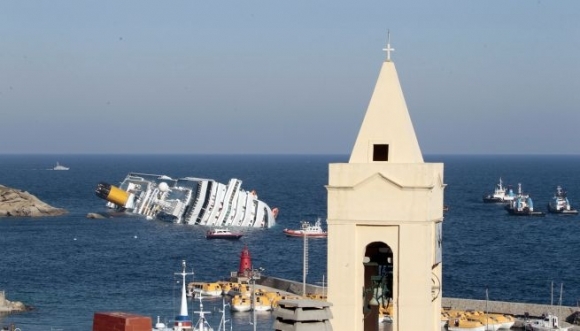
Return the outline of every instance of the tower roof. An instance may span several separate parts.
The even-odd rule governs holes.
[[[387,56],[383,63],[369,104],[350,157],[349,163],[371,163],[378,162],[401,163],[423,163],[423,158],[406,104],[395,66],[391,59],[391,48],[389,40],[385,49]]]

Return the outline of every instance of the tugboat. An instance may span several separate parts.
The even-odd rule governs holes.
[[[493,194],[483,195],[483,203],[503,203],[513,201],[515,197],[515,195],[511,186],[508,188],[504,187],[502,180],[500,177],[498,185],[497,183]]]
[[[561,214],[578,214],[578,210],[572,208],[570,203],[567,197],[567,192],[563,190],[561,186],[557,186],[556,191],[550,202],[548,204],[548,210],[550,213]]]
[[[531,198],[528,194],[523,194],[521,187],[521,183],[518,183],[518,193],[514,200],[510,201],[508,205],[507,204],[505,208],[510,215],[521,216],[546,216],[543,212],[534,210],[533,202]]]

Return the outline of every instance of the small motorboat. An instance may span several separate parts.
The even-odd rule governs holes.
[[[253,297],[248,297],[241,295],[237,295],[232,298],[231,303],[231,310],[235,312],[240,312],[251,311],[252,309],[256,311],[268,311],[272,310],[272,303],[268,296],[255,294]],[[254,302],[252,305],[252,300]]]
[[[554,195],[548,204],[548,210],[550,213],[561,214],[578,214],[578,210],[572,208],[570,203],[567,197],[567,193],[563,189],[561,186],[557,186],[556,191]]]
[[[446,309],[442,311],[442,324],[444,320],[446,322],[447,330],[452,331],[486,331],[486,326],[476,319],[466,316],[466,311],[456,310],[450,310]]]
[[[235,295],[231,300],[231,310],[235,312],[244,312],[251,311],[252,307],[251,302],[251,298],[245,296],[239,295]]]
[[[479,321],[474,319],[468,318],[463,316],[461,317],[450,317],[447,323],[447,330],[452,331],[486,331],[486,326]]]
[[[515,323],[515,319],[512,315],[496,313],[487,313],[487,315],[493,317],[493,318],[501,323],[501,325],[500,329],[510,330],[512,327]]]
[[[235,240],[239,239],[243,236],[243,232],[234,232],[226,228],[213,228],[215,229],[208,230],[206,234],[206,239],[224,239]]]
[[[560,331],[564,331],[570,329],[573,325],[565,326],[560,326],[558,321],[558,317],[554,315],[550,314],[544,314],[543,318],[526,321],[524,324],[525,326],[525,330],[540,331],[553,331],[555,330]]]
[[[480,311],[473,311],[469,312],[466,312],[465,316],[469,319],[474,320],[481,322],[481,324],[485,325],[485,331],[496,331],[503,327],[503,323],[498,320],[497,317],[490,315]]]
[[[203,296],[208,297],[218,297],[223,295],[223,289],[222,285],[218,282],[190,282],[188,286],[189,293],[193,293],[193,296],[199,297]]]
[[[283,231],[287,236],[294,237],[298,237],[321,238],[327,238],[327,232],[322,229],[321,223],[321,219],[319,217],[315,223],[316,224],[312,224],[307,221],[302,221],[301,225],[301,229],[296,230],[288,229],[284,229]]]

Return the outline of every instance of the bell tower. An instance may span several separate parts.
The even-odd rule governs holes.
[[[388,311],[392,317],[392,331],[421,330],[440,330],[442,252],[441,247],[444,184],[442,163],[425,163],[415,133],[391,55],[390,33],[385,51],[387,55],[380,70],[377,81],[348,163],[329,164],[328,203],[328,299],[333,305],[333,331],[378,331],[379,313]]]

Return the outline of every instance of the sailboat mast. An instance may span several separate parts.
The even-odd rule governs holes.
[[[561,283],[560,292],[559,302],[559,306],[563,305],[562,304],[562,299],[563,287],[563,283]]]
[[[553,306],[553,287],[554,283],[552,280],[551,285],[551,306]]]

